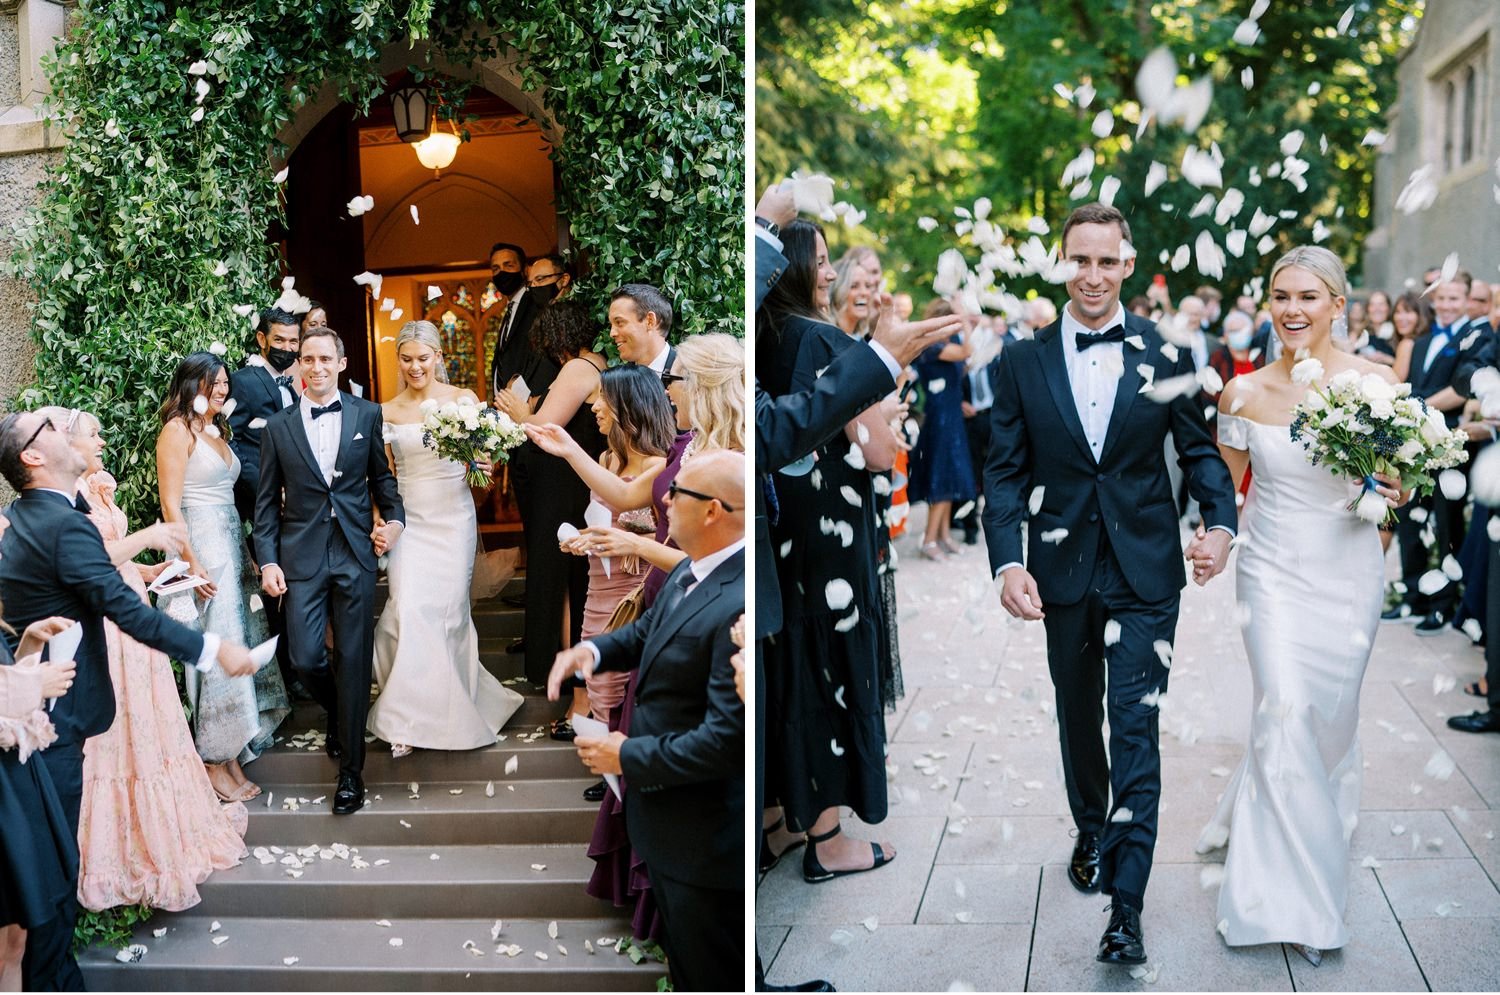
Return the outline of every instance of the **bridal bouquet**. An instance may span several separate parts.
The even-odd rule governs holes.
[[[1305,399],[1294,408],[1290,437],[1303,443],[1314,465],[1322,465],[1364,486],[1347,508],[1368,522],[1393,522],[1395,514],[1376,491],[1375,473],[1399,477],[1403,485],[1426,495],[1433,491],[1438,472],[1466,461],[1465,434],[1447,429],[1442,412],[1428,408],[1422,400],[1410,396],[1410,384],[1391,384],[1377,375],[1345,371],[1333,377],[1325,389],[1318,386],[1324,372],[1318,359],[1304,358],[1293,367],[1292,380],[1310,386]]]
[[[483,406],[466,397],[445,404],[429,399],[420,406],[423,414],[423,443],[442,457],[466,464],[468,485],[475,487],[486,487],[490,482],[488,475],[475,467],[477,462],[507,461],[510,451],[526,440],[524,429],[503,412]]]

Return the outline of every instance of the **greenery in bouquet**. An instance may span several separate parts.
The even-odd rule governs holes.
[[[466,479],[471,487],[486,487],[490,482],[489,475],[478,467],[478,463],[508,462],[510,451],[526,440],[524,428],[503,412],[482,406],[472,399],[465,397],[445,404],[429,399],[420,406],[423,416],[423,443],[440,456],[467,465]]]
[[[1438,473],[1466,461],[1465,434],[1447,428],[1443,414],[1410,395],[1410,384],[1393,384],[1378,375],[1347,370],[1335,375],[1321,388],[1324,369],[1319,359],[1302,357],[1293,368],[1292,379],[1309,387],[1306,398],[1294,408],[1290,436],[1304,445],[1314,465],[1320,465],[1363,486],[1359,494],[1347,508],[1368,522],[1393,522],[1395,513],[1375,490],[1377,473],[1400,478],[1403,489],[1410,488],[1426,496],[1434,490]]]

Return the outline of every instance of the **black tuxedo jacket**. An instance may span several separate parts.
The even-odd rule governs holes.
[[[1467,398],[1472,396],[1472,376],[1481,368],[1497,365],[1497,349],[1497,333],[1486,319],[1478,323],[1472,322],[1459,336],[1460,350],[1451,385],[1458,393]]]
[[[1033,337],[1004,348],[995,374],[991,445],[985,468],[985,530],[992,572],[1010,562],[1023,562],[1021,528],[1034,488],[1044,488],[1039,510],[1030,515],[1028,567],[1044,604],[1072,605],[1084,596],[1105,531],[1131,590],[1146,603],[1173,597],[1186,583],[1176,506],[1162,449],[1170,433],[1192,495],[1199,501],[1204,526],[1237,526],[1233,482],[1208,429],[1196,388],[1162,404],[1139,394],[1143,379],[1137,367],[1149,363],[1156,383],[1195,372],[1191,351],[1181,346],[1174,361],[1162,354],[1163,342],[1152,321],[1126,314],[1126,336],[1140,335],[1146,349],[1123,345],[1124,367],[1100,460],[1094,461],[1074,401],[1064,354],[1060,318]],[[1042,541],[1042,533],[1068,530],[1059,543]]]
[[[1424,370],[1433,344],[1433,336],[1430,331],[1418,337],[1414,344],[1408,372],[1408,381],[1411,385],[1413,396],[1425,399],[1453,384],[1459,372],[1461,354],[1464,350],[1461,344],[1468,333],[1467,318],[1460,319],[1463,324],[1456,323],[1454,334],[1449,335],[1431,362],[1431,366]],[[1450,428],[1456,425],[1460,412],[1456,411],[1445,414]]]
[[[253,521],[259,476],[261,428],[252,428],[249,423],[259,418],[268,420],[283,408],[282,396],[273,374],[266,366],[248,365],[231,373],[230,397],[237,403],[228,417],[231,430],[230,446],[240,462],[241,470],[234,489],[236,507],[243,520]],[[297,394],[293,391],[294,405]]]
[[[547,372],[544,365],[538,371],[538,360],[552,367],[549,381],[557,375],[557,366],[531,349],[530,329],[541,309],[536,296],[528,289],[512,297],[501,320],[502,334],[497,338],[491,364],[491,385],[492,393],[505,388],[511,379],[518,375],[525,377],[532,394],[539,394],[548,384],[533,383],[532,377]]]
[[[592,639],[600,654],[599,670],[626,670],[639,665],[632,722],[621,752],[621,767],[628,780],[624,806],[630,838],[653,874],[703,887],[739,890],[744,883],[744,708],[735,691],[730,627],[745,609],[744,553],[741,549],[724,562],[671,610],[663,610],[673,599],[668,592],[691,563],[685,559],[673,570],[661,595],[636,623]]]
[[[755,390],[756,467],[755,510],[755,534],[757,565],[756,639],[779,632],[782,624],[780,589],[765,502],[767,480],[774,484],[774,471],[807,455],[842,430],[846,423],[894,389],[894,382],[885,364],[870,347],[857,347],[845,350],[824,371],[811,390],[774,398],[757,384]]]
[[[0,592],[6,619],[18,635],[7,637],[13,650],[27,624],[52,616],[68,617],[83,624],[83,637],[76,655],[77,669],[74,686],[56,704],[51,716],[61,745],[75,744],[109,729],[115,719],[115,695],[109,669],[103,619],[107,617],[129,636],[190,665],[197,663],[203,651],[203,635],[153,610],[126,584],[108,555],[95,524],[60,494],[28,489],[5,512],[12,525],[0,542]]]
[[[362,567],[374,572],[377,565],[370,537],[373,528],[372,497],[386,521],[404,521],[404,510],[383,442],[383,421],[380,405],[342,392],[342,430],[333,483],[326,483],[302,423],[300,405],[312,403],[306,398],[270,418],[262,432],[260,472],[255,510],[253,540],[258,563],[279,565],[288,580],[306,580],[317,576],[325,561],[331,528],[340,528]]]

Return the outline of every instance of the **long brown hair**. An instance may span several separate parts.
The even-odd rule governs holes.
[[[191,431],[196,421],[209,421],[207,414],[201,414],[194,409],[194,398],[211,394],[214,382],[221,370],[227,372],[227,366],[217,355],[201,351],[189,354],[179,362],[159,411],[160,420],[164,426],[176,418],[182,418]],[[221,412],[210,420],[226,441],[230,434],[228,419]]]
[[[675,440],[676,429],[671,407],[659,375],[648,367],[630,363],[605,369],[600,376],[600,390],[613,422],[607,437],[607,443],[620,468],[626,466],[631,450],[648,457],[667,456]]]

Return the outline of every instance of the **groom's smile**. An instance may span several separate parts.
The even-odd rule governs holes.
[[[1066,284],[1074,316],[1086,327],[1097,330],[1113,319],[1118,311],[1121,285],[1134,270],[1134,258],[1128,258],[1123,248],[1124,234],[1117,223],[1085,223],[1074,224],[1064,235],[1063,257],[1077,266],[1075,274]]]

